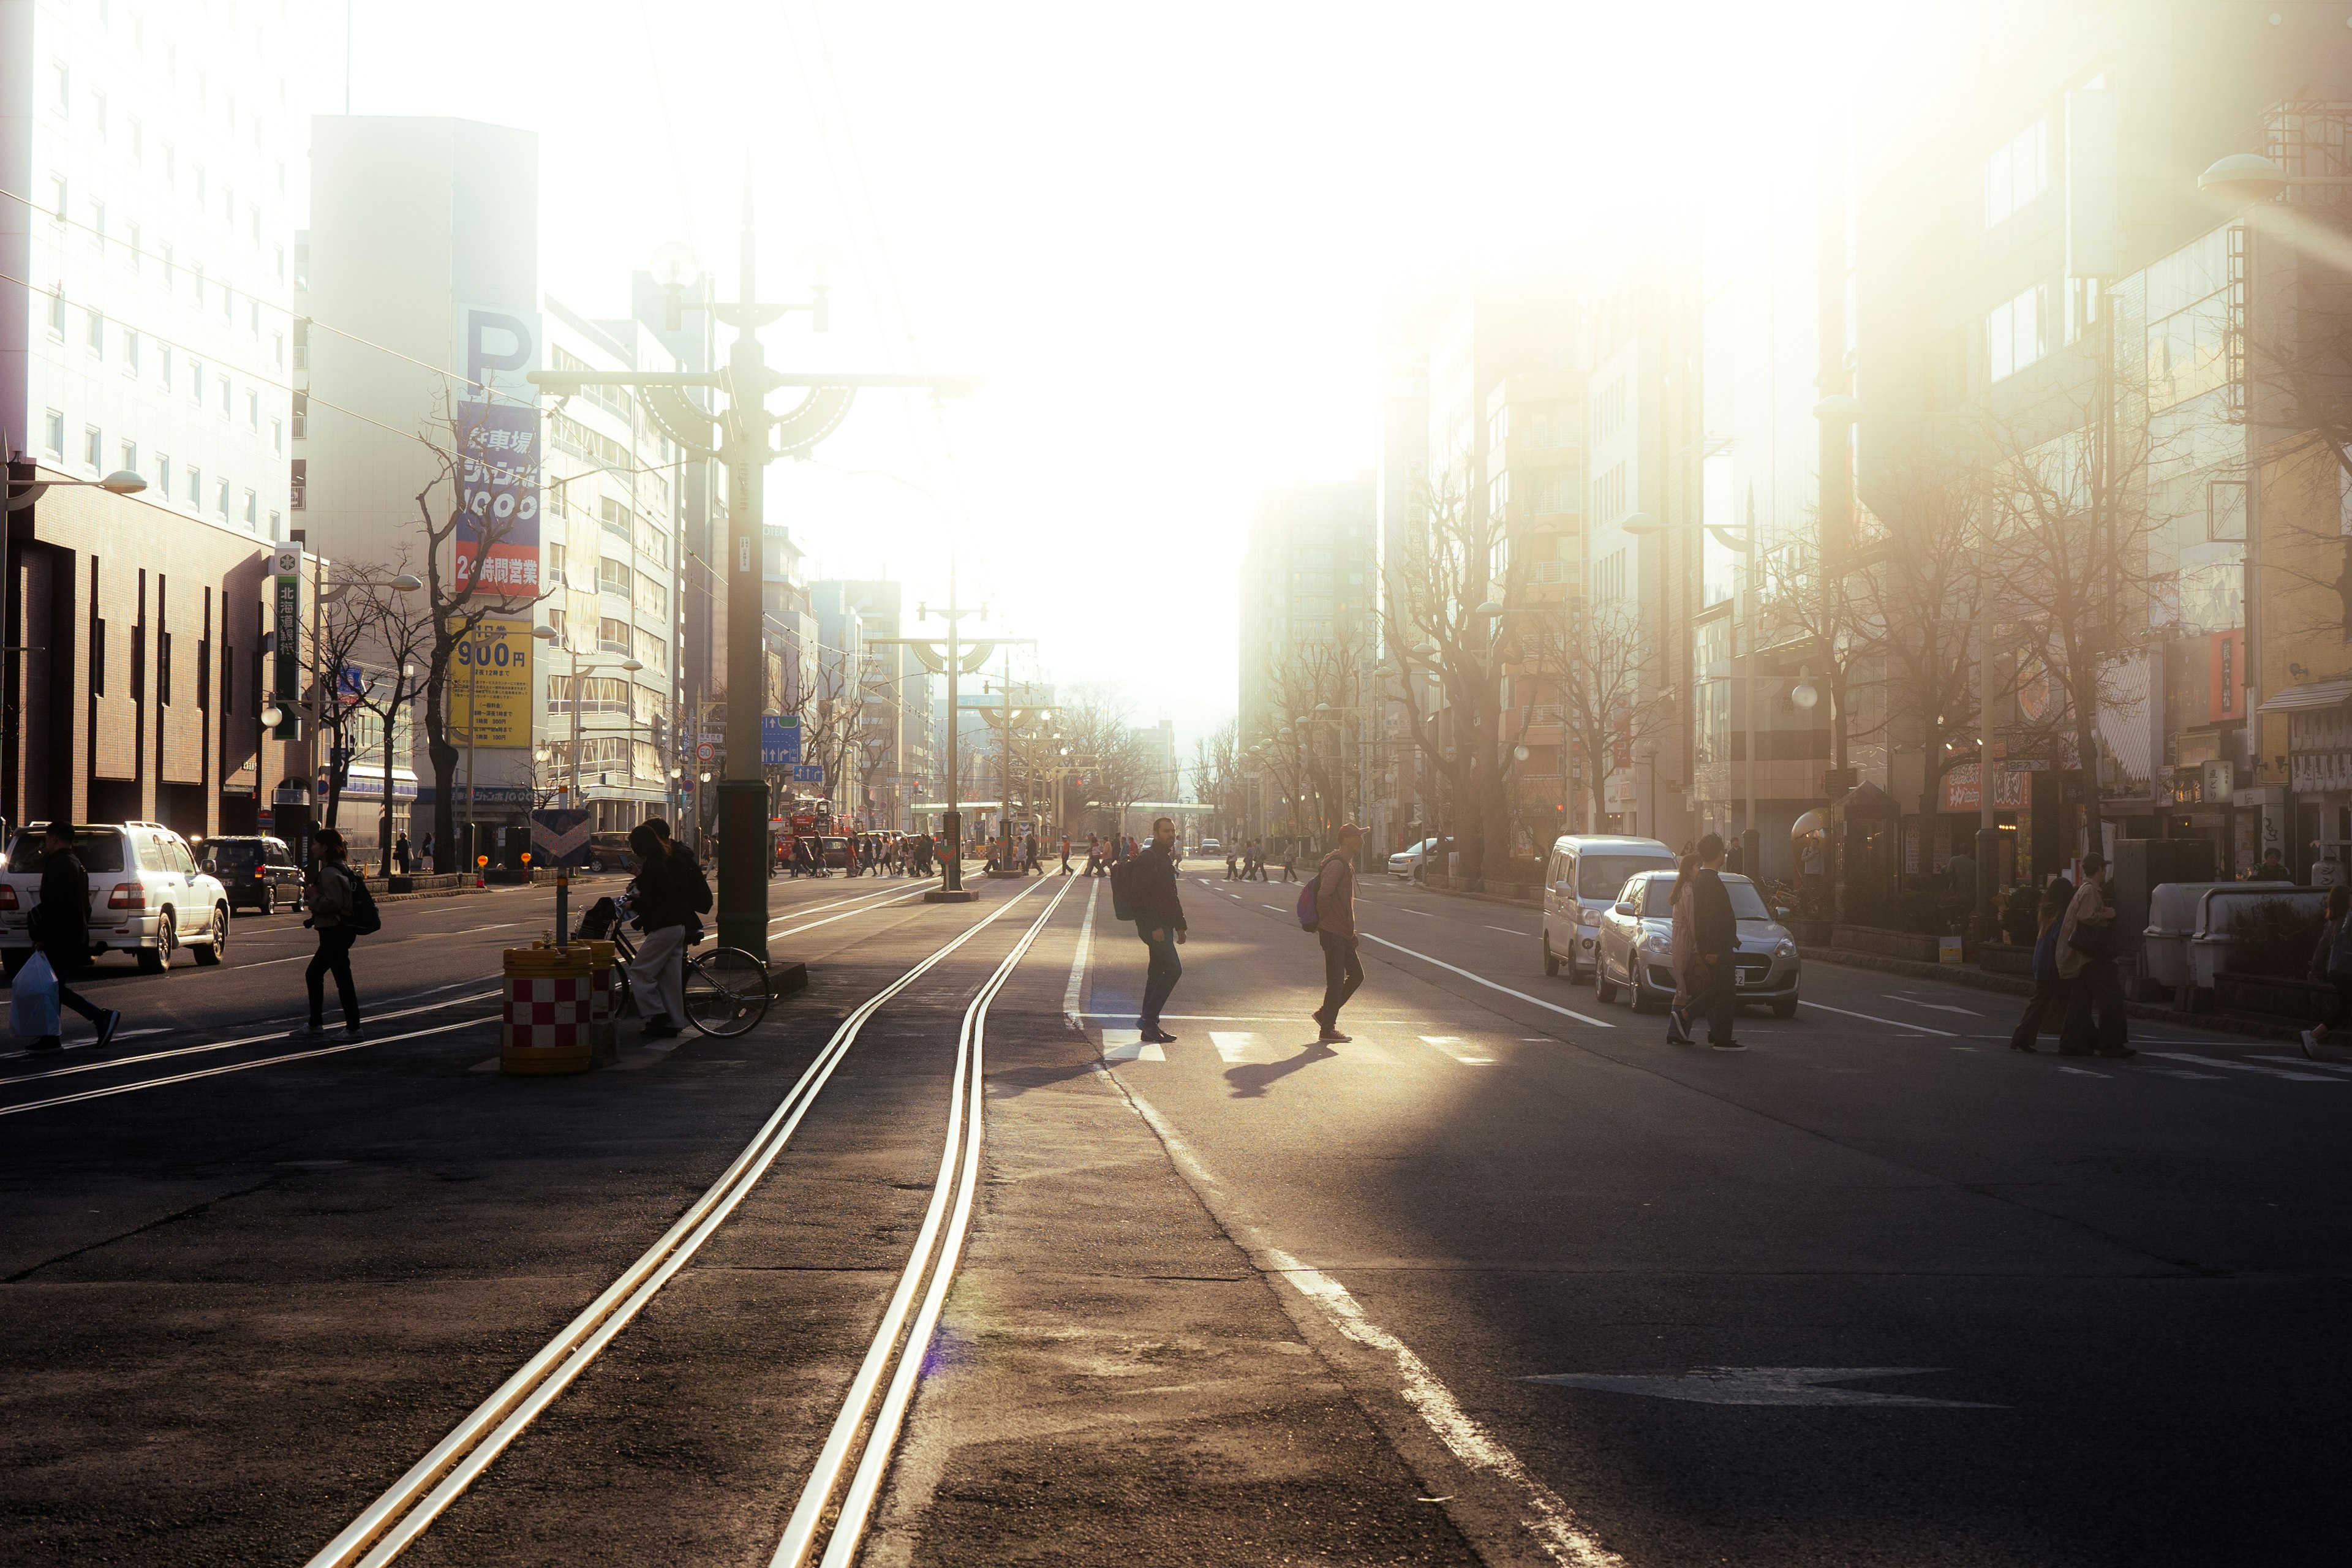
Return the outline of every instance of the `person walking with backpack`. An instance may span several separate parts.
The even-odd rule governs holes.
[[[2054,876],[2041,896],[2037,911],[2038,936],[2032,952],[2032,973],[2037,987],[2010,1040],[2011,1048],[2031,1054],[2039,1050],[2035,1043],[2044,1020],[2054,1015],[2062,1022],[2068,1010],[2072,982],[2059,972],[2059,937],[2074,889],[2063,878]]]
[[[1351,1038],[1338,1028],[1339,1010],[1363,982],[1354,909],[1356,873],[1354,863],[1362,843],[1362,828],[1349,822],[1339,829],[1337,847],[1323,858],[1310,885],[1315,929],[1323,951],[1326,985],[1323,1001],[1312,1016],[1319,1026],[1318,1044],[1348,1043]]]
[[[2309,978],[2332,984],[2336,994],[2336,1005],[2331,1019],[2301,1032],[2300,1040],[2304,1055],[2316,1060],[2315,1047],[2326,1042],[2331,1032],[2352,1023],[2352,887],[2340,883],[2329,888],[2323,929],[2315,946],[2309,968]]]
[[[1721,876],[1725,855],[1724,840],[1713,832],[1702,837],[1697,846],[1698,868],[1693,876],[1691,891],[1693,916],[1691,1010],[1706,1009],[1708,1019],[1708,1043],[1713,1049],[1733,1051],[1747,1048],[1735,1039],[1737,918]],[[1686,1015],[1681,1033],[1689,1038]]]
[[[59,1010],[71,1010],[90,1022],[96,1029],[96,1044],[100,1049],[110,1044],[123,1020],[120,1010],[100,1008],[68,987],[65,980],[86,965],[89,956],[88,931],[89,889],[88,872],[78,853],[70,826],[52,821],[44,828],[44,855],[38,900],[32,916],[39,948],[54,974]],[[36,1039],[28,1048],[38,1052],[61,1049],[61,1038],[49,1033]]]
[[[1123,864],[1114,878],[1115,896],[1124,888],[1124,900],[1148,951],[1147,973],[1139,1019],[1139,1030],[1144,1043],[1166,1044],[1176,1038],[1160,1026],[1160,1014],[1182,973],[1176,949],[1186,942],[1187,931],[1173,858],[1176,828],[1172,817],[1162,816],[1154,821],[1151,844]]]
[[[315,1035],[324,1032],[324,981],[330,973],[333,976],[349,1037],[357,1038],[361,1031],[360,1012],[350,955],[356,937],[381,928],[373,900],[358,874],[348,866],[346,842],[338,829],[322,826],[312,837],[313,860],[305,882],[305,900],[311,913],[304,923],[317,931],[317,949],[304,973],[309,1003],[309,1032]]]

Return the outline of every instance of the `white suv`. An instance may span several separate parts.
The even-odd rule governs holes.
[[[172,829],[152,822],[77,826],[73,828],[77,851],[89,877],[89,935],[92,952],[132,952],[142,971],[152,973],[166,969],[176,948],[187,946],[199,965],[218,964],[226,955],[229,927],[227,889],[214,877],[200,870],[187,843]],[[39,900],[45,823],[17,832],[0,876],[0,955],[10,976],[30,957],[33,945],[29,917]]]

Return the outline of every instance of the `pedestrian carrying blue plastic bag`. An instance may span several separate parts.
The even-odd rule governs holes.
[[[18,970],[12,985],[11,1028],[17,1038],[27,1043],[59,1034],[59,990],[56,976],[45,954],[37,951]]]

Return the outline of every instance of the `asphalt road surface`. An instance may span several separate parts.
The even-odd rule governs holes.
[[[866,1563],[2239,1564],[2348,1562],[2346,1207],[2352,1059],[2313,1064],[2279,1045],[2138,1025],[2129,1063],[2009,1052],[2012,998],[1813,964],[1796,1018],[1743,1017],[1741,1055],[1664,1044],[1662,1024],[1540,973],[1532,911],[1368,879],[1360,909],[1368,976],[1338,1048],[1312,1045],[1320,961],[1282,884],[1226,884],[1221,866],[1187,871],[1191,931],[1164,1048],[1134,1037],[1142,950],[1099,881],[981,882],[977,905],[926,905],[913,883],[838,879],[774,884],[776,952],[809,962],[813,984],[743,1037],[625,1044],[620,1067],[573,1079],[509,1079],[495,1071],[497,954],[552,923],[544,889],[395,904],[355,956],[371,1024],[357,1048],[287,1036],[301,1011],[299,915],[240,918],[225,967],[103,974],[82,988],[130,1016],[112,1048],[0,1058],[0,1563],[307,1563],[516,1377],[547,1376],[413,1516],[341,1561],[766,1564],[804,1514]],[[542,1353],[631,1279],[641,1294],[577,1348]],[[967,1108],[966,1062],[981,1076],[982,1138],[958,1153]]]

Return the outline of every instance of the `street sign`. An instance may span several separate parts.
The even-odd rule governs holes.
[[[796,765],[801,762],[801,728],[798,715],[762,714],[761,718],[761,766],[768,767]]]
[[[824,775],[822,764],[795,764],[792,771],[793,782],[799,784],[823,784]]]
[[[717,754],[717,748],[711,742],[704,741],[698,743],[696,750],[696,757],[698,762],[706,763],[713,762]]]
[[[590,841],[592,813],[586,809],[537,809],[530,814],[530,845],[535,863],[541,865],[579,868],[591,864]]]

